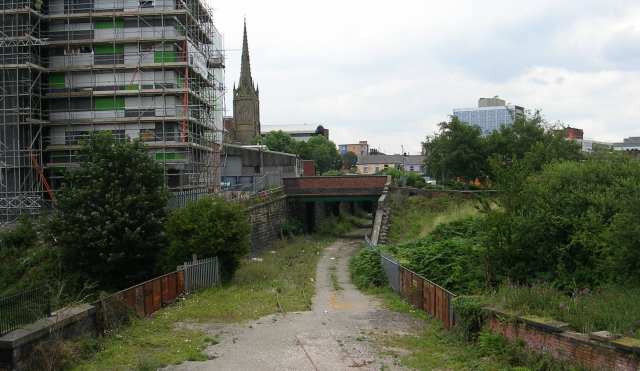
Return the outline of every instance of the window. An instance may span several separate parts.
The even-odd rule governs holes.
[[[153,52],[154,50],[154,45],[152,44],[141,44],[139,48],[139,51],[142,52]]]
[[[380,167],[378,166],[375,167],[375,172],[379,172],[380,171]]]
[[[82,46],[78,47],[69,47],[65,49],[64,54],[67,55],[72,55],[89,54],[93,52],[92,48],[88,46]]]
[[[364,166],[363,169],[363,173],[366,173],[364,174],[368,173],[368,166]]]
[[[139,7],[142,8],[150,8],[154,7],[154,0],[139,0]]]
[[[409,170],[412,171],[414,171],[414,166],[410,166]]]
[[[387,165],[386,163],[384,166],[385,169],[389,167],[388,163]]]

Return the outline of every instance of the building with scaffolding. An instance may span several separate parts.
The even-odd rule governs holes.
[[[77,165],[80,142],[94,131],[108,131],[117,138],[139,139],[147,145],[150,155],[163,166],[168,190],[183,196],[207,193],[217,190],[220,184],[220,159],[224,106],[224,56],[221,36],[214,25],[212,15],[203,0],[5,0],[0,5],[0,210],[0,222],[10,221],[20,214],[36,213],[55,197],[55,190],[60,186],[62,169]]]

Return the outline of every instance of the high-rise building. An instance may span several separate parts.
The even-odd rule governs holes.
[[[210,192],[220,187],[219,155],[224,107],[224,58],[221,36],[214,26],[212,14],[203,0],[5,0],[0,5],[0,222],[10,221],[20,214],[35,213],[53,199],[61,181],[61,169],[76,166],[79,144],[93,132],[106,131],[118,138],[139,139],[147,145],[150,154],[163,168],[169,191],[184,193]]]
[[[255,139],[260,135],[261,131],[260,119],[259,88],[254,85],[251,70],[247,31],[246,21],[245,19],[241,64],[241,71],[239,85],[233,89],[233,117],[225,118],[225,128],[229,137],[227,141],[244,145],[249,145],[254,144]]]
[[[497,97],[493,98],[480,98],[478,104],[478,108],[459,108],[453,110],[453,115],[457,117],[461,121],[479,127],[482,131],[482,135],[488,135],[492,132],[499,129],[503,126],[511,126],[517,118],[525,115],[523,106],[510,105],[505,101]]]

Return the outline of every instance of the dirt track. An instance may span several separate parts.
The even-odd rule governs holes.
[[[348,269],[349,257],[358,249],[359,241],[339,240],[325,249],[317,268],[316,281],[316,294],[313,300],[312,311],[270,315],[253,322],[231,325],[208,324],[203,329],[219,338],[220,343],[205,350],[212,360],[204,362],[190,362],[168,368],[172,370],[364,370],[402,370],[391,358],[383,356],[370,340],[375,335],[391,333],[400,334],[413,333],[421,326],[420,322],[406,315],[386,310],[374,298],[364,295],[351,284]],[[336,275],[339,286],[337,290],[331,278],[332,274]]]

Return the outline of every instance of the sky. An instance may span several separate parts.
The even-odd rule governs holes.
[[[224,36],[226,53],[227,112],[232,112],[232,86],[239,79],[243,18],[247,19],[252,75],[260,90],[261,124],[269,125],[321,124],[330,130],[330,137],[336,144],[353,143],[363,140],[387,153],[419,152],[424,138],[436,132],[438,123],[447,120],[453,108],[475,107],[479,97],[498,97],[531,110],[539,109],[548,121],[584,129],[585,138],[607,141],[622,141],[623,137],[640,136],[640,2],[623,0],[451,0],[447,1],[415,0],[380,1],[376,0],[330,0],[316,1],[284,0],[208,0],[214,12],[214,22]]]

